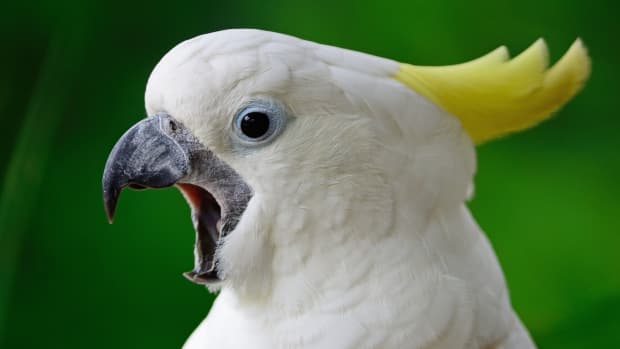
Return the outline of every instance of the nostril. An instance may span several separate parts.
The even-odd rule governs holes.
[[[173,132],[177,130],[177,126],[175,122],[171,120],[169,122],[169,126],[170,128]]]

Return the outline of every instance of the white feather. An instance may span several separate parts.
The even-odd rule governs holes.
[[[474,146],[456,119],[392,78],[399,65],[394,61],[309,42],[283,35],[253,30],[231,30],[200,36],[179,45],[162,58],[149,79],[145,98],[148,114],[165,111],[188,126],[202,142],[237,171],[256,192],[235,230],[230,234],[217,254],[226,279],[209,315],[187,341],[185,348],[521,348],[534,347],[511,307],[501,269],[489,243],[464,206],[475,169]],[[231,119],[244,102],[259,95],[279,100],[295,117],[295,121],[272,145],[248,155],[232,151],[229,140]]]

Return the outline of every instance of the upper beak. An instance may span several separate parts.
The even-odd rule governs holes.
[[[106,162],[102,180],[104,205],[109,222],[113,221],[116,206],[121,190],[127,186],[138,188],[160,188],[172,186],[188,174],[190,169],[189,156],[183,146],[173,138],[174,132],[177,128],[176,121],[166,114],[160,114],[144,119],[133,126],[117,141]]]

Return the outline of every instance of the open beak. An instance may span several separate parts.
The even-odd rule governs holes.
[[[189,279],[200,284],[214,283],[223,279],[217,269],[216,252],[223,238],[235,228],[252,195],[252,191],[236,172],[200,143],[187,128],[167,114],[159,114],[140,121],[128,130],[118,141],[108,157],[103,174],[103,201],[108,220],[112,224],[120,192],[127,187],[137,189],[170,187],[176,185],[181,191],[192,209],[192,219],[196,231],[195,256],[195,264],[193,270],[184,274]]]

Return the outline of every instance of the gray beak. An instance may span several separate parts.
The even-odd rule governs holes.
[[[216,251],[222,243],[222,238],[234,230],[253,195],[252,190],[234,170],[198,141],[187,128],[167,114],[159,114],[138,122],[121,137],[113,148],[106,162],[102,180],[104,205],[109,222],[112,222],[120,193],[126,187],[137,189],[169,187],[175,185],[179,188],[187,200],[192,210],[192,219],[196,233],[194,270],[183,274],[190,280],[199,284],[208,284],[222,280],[216,260]]]
[[[188,155],[183,146],[172,137],[178,126],[172,118],[164,114],[142,120],[129,129],[118,141],[110,153],[105,166],[103,177],[103,195],[104,205],[109,222],[113,221],[115,210],[119,196],[123,188],[128,186],[136,189],[151,188],[162,188],[172,186],[188,174],[190,165]]]

